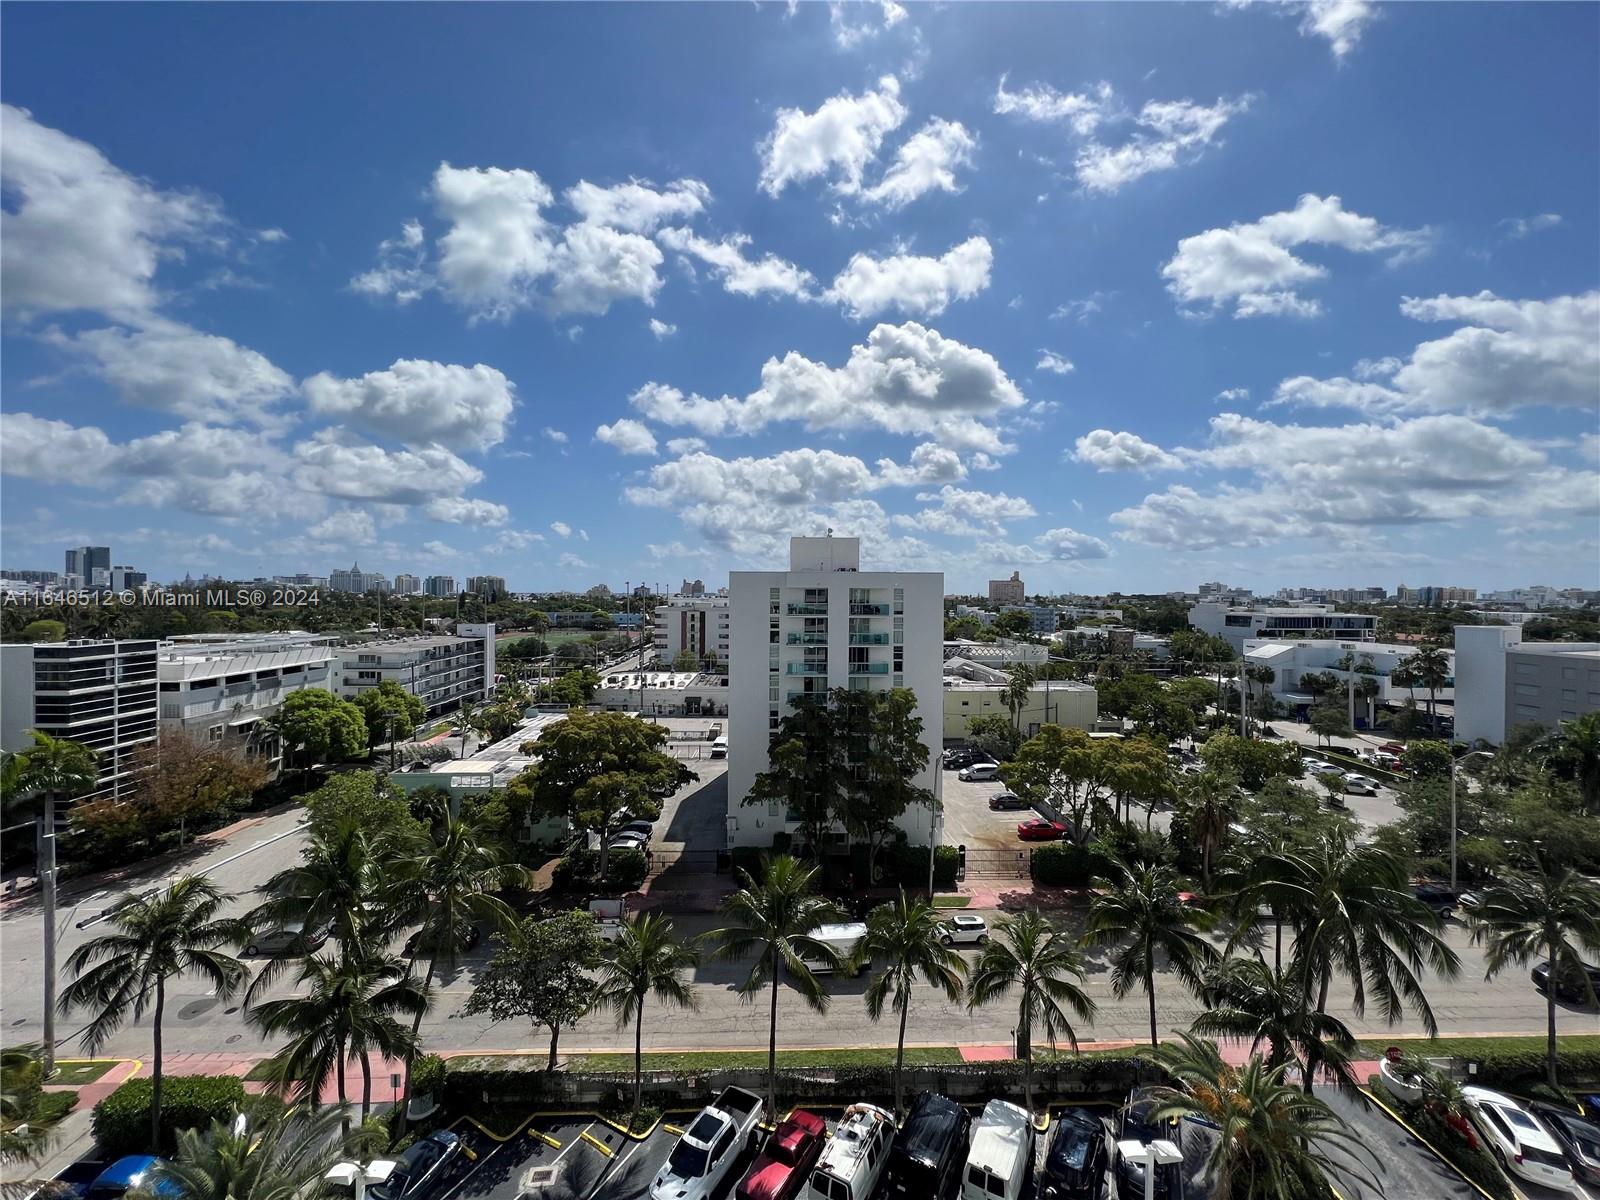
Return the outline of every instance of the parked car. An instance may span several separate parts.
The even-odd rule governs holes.
[[[386,1178],[367,1189],[367,1194],[377,1200],[412,1200],[425,1194],[438,1183],[446,1168],[462,1152],[459,1136],[447,1130],[437,1130],[414,1143],[396,1159]]]
[[[1547,1103],[1534,1101],[1528,1104],[1528,1108],[1544,1125],[1552,1137],[1561,1147],[1570,1168],[1578,1179],[1588,1184],[1600,1184],[1600,1122],[1586,1118],[1571,1110]]]
[[[1015,1104],[999,1099],[991,1099],[973,1124],[960,1195],[961,1200],[989,1200],[992,1196],[1004,1200],[1021,1200],[1025,1182],[1032,1166],[1034,1155],[1032,1120],[1027,1112]]]
[[[954,916],[942,923],[942,941],[944,945],[963,944],[985,944],[989,938],[988,926],[985,919],[980,915],[963,913]]]
[[[777,1126],[735,1191],[736,1200],[796,1200],[812,1166],[819,1156],[827,1134],[825,1119],[812,1113],[798,1109]]]
[[[1496,1159],[1507,1172],[1525,1180],[1563,1191],[1570,1190],[1574,1184],[1573,1173],[1559,1144],[1544,1127],[1517,1101],[1501,1093],[1474,1086],[1462,1088],[1463,1099]]]
[[[895,1131],[894,1120],[888,1112],[874,1105],[859,1103],[848,1106],[812,1173],[804,1200],[871,1200],[885,1172]]]
[[[84,1193],[84,1200],[121,1200],[129,1191],[146,1190],[148,1177],[153,1167],[167,1163],[163,1158],[147,1155],[134,1155],[120,1158],[101,1170],[89,1184]],[[163,1177],[148,1180],[148,1187],[157,1197],[181,1195],[183,1189],[177,1182]]]
[[[718,737],[712,741],[709,752],[709,758],[714,759],[726,759],[728,752],[728,739],[725,737]]]
[[[1406,748],[1404,743],[1389,741],[1381,744],[1377,749],[1398,759],[1402,758]]]
[[[1313,757],[1307,757],[1301,759],[1301,765],[1305,776],[1311,778],[1324,773],[1335,772],[1342,775],[1343,771],[1324,759]]]
[[[1376,781],[1369,777],[1355,772],[1346,772],[1344,776],[1344,792],[1367,795],[1376,795],[1379,785]]]
[[[992,756],[985,752],[974,749],[955,749],[944,751],[943,762],[946,769],[958,769],[979,763],[994,762]]]
[[[1045,841],[1058,840],[1067,835],[1069,828],[1061,822],[1039,817],[1035,817],[1019,823],[1017,827],[1017,838],[1026,841]]]
[[[1029,807],[1025,801],[1013,792],[1007,791],[1002,791],[990,797],[988,807],[993,811],[1022,810]]]
[[[612,834],[607,841],[608,848],[614,850],[644,850],[649,844],[649,835],[635,830],[629,830]]]
[[[889,1151],[884,1196],[891,1199],[925,1200],[945,1195],[947,1186],[964,1161],[970,1120],[964,1109],[952,1100],[936,1093],[922,1092],[915,1097],[905,1121],[896,1135]]]
[[[999,765],[992,762],[978,762],[961,769],[958,773],[958,780],[969,782],[989,782],[998,778],[999,770]]]
[[[253,933],[244,950],[245,955],[279,955],[288,953],[309,954],[316,952],[325,942],[329,934],[329,928],[325,925],[307,931],[303,922],[289,922],[279,927]]]
[[[1446,885],[1440,884],[1422,883],[1413,888],[1414,897],[1426,905],[1443,920],[1448,920],[1454,913],[1456,905],[1456,896]]]
[[[1158,1123],[1151,1117],[1160,1105],[1152,1087],[1135,1088],[1128,1105],[1121,1112],[1118,1142],[1134,1141],[1144,1145],[1163,1139],[1182,1149],[1182,1124],[1178,1120]],[[1119,1150],[1117,1154],[1116,1174],[1120,1200],[1143,1200],[1145,1193],[1145,1166],[1143,1161],[1124,1157]],[[1156,1168],[1154,1193],[1158,1200],[1180,1200],[1182,1193],[1181,1163]]]
[[[1100,1200],[1102,1187],[1107,1168],[1107,1137],[1104,1123],[1096,1113],[1082,1108],[1067,1108],[1054,1116],[1054,1132],[1044,1161],[1039,1188],[1040,1200]]]
[[[637,819],[629,821],[616,829],[614,834],[624,834],[631,833],[640,835],[647,840],[653,836],[654,823],[645,819]]]
[[[1587,1003],[1591,1001],[1590,990],[1600,995],[1600,966],[1582,963],[1581,972],[1588,977],[1588,988],[1578,970],[1568,965],[1558,973],[1555,983],[1555,994],[1558,999],[1574,1003]],[[1532,981],[1539,990],[1544,991],[1550,987],[1551,967],[1548,959],[1533,967],[1531,974]]]
[[[865,922],[844,922],[819,925],[811,934],[812,939],[832,948],[846,964],[850,962],[867,931]],[[825,960],[812,961],[807,958],[806,963],[815,974],[831,973],[835,968],[831,963]]]
[[[731,1087],[725,1089],[690,1122],[651,1184],[650,1200],[706,1200],[718,1191],[744,1148],[758,1138],[763,1105],[760,1096],[741,1088]]]

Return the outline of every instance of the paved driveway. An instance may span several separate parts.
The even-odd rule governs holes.
[[[1377,1191],[1358,1182],[1358,1177],[1348,1172],[1339,1172],[1340,1190],[1348,1200],[1442,1200],[1455,1197],[1476,1200],[1481,1194],[1444,1162],[1364,1096],[1347,1094],[1334,1087],[1317,1087],[1317,1095],[1352,1127],[1364,1146],[1376,1156],[1380,1167]]]

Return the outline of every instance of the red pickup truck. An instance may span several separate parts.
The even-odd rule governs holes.
[[[778,1125],[736,1190],[736,1200],[796,1200],[803,1188],[810,1170],[819,1156],[826,1137],[826,1125],[823,1118],[801,1109]]]

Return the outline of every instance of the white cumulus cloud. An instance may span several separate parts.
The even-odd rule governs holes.
[[[1176,469],[1184,465],[1178,457],[1131,433],[1097,429],[1077,439],[1072,456],[1074,460],[1093,466],[1100,472],[1133,470],[1138,471]]]
[[[777,197],[789,184],[827,176],[836,190],[846,195],[860,191],[864,169],[875,160],[885,137],[903,123],[908,112],[899,98],[899,82],[892,76],[883,76],[876,88],[855,96],[844,92],[827,100],[812,113],[790,107],[779,111],[772,131],[760,147],[761,164],[760,187],[769,195]]]
[[[302,386],[310,411],[375,434],[393,436],[406,443],[437,443],[458,450],[484,451],[504,440],[515,406],[514,385],[500,371],[482,364],[466,366],[403,358],[387,369],[344,380],[325,372],[309,377]]]
[[[953,300],[970,299],[989,287],[993,255],[988,239],[974,236],[937,258],[900,253],[880,259],[858,252],[834,280],[827,296],[843,305],[852,317],[863,320],[891,310],[913,316],[928,317],[941,315]]]
[[[612,447],[624,455],[654,456],[657,452],[657,444],[654,434],[641,422],[628,418],[622,418],[609,425],[603,424],[597,427],[595,434],[596,439]]]

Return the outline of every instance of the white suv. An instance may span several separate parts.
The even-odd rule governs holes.
[[[1468,1086],[1462,1089],[1463,1098],[1498,1161],[1509,1172],[1525,1180],[1563,1191],[1571,1191],[1576,1181],[1560,1147],[1541,1124],[1517,1101],[1503,1094],[1479,1087]]]
[[[981,916],[973,914],[959,914],[942,923],[941,940],[944,945],[963,944],[973,944],[982,945],[988,942],[989,932],[985,919]]]

